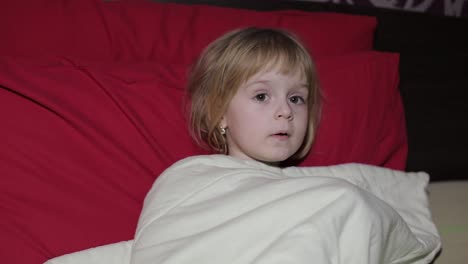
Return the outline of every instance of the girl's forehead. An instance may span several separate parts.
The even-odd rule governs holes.
[[[262,79],[269,79],[274,77],[278,75],[282,75],[286,76],[291,77],[298,80],[300,82],[307,82],[305,73],[304,72],[300,67],[288,68],[283,67],[280,65],[272,66],[268,66],[268,65],[260,69],[245,80],[246,83],[253,81],[256,81]]]
[[[276,87],[276,84],[281,85],[286,85],[291,88],[303,88],[309,91],[310,86],[301,71],[290,71],[286,73],[282,72],[281,69],[267,69],[260,71],[253,75],[249,78],[240,84],[239,89],[241,90],[250,89],[258,84],[272,85]]]

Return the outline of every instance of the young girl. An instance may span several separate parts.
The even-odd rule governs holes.
[[[230,32],[216,40],[207,47],[193,67],[188,86],[188,93],[191,100],[191,131],[196,141],[220,154],[190,157],[176,163],[159,176],[146,198],[131,251],[131,263],[145,264],[224,263],[373,263],[428,263],[441,245],[435,227],[430,219],[427,207],[408,208],[407,201],[427,201],[423,188],[427,182],[427,175],[420,173],[404,173],[370,166],[354,164],[315,168],[281,167],[279,163],[303,158],[311,147],[318,118],[318,83],[313,62],[304,46],[290,33],[277,29],[246,28]]]

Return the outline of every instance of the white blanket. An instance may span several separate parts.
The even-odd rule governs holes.
[[[360,164],[348,164],[326,167],[290,168],[282,169],[269,166],[259,162],[242,160],[223,155],[194,156],[178,162],[165,171],[157,180],[147,195],[134,240],[100,247],[52,259],[47,264],[108,263],[121,264],[170,264],[269,263],[344,263],[348,264],[383,263],[429,263],[440,248],[440,238],[430,216],[426,191],[429,176],[424,173],[409,173]]]

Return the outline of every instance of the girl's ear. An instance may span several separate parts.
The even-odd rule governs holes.
[[[219,128],[227,128],[228,125],[225,117],[224,118],[224,115],[219,123]]]

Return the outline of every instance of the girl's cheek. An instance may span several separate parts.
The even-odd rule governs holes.
[[[293,104],[292,106],[293,110],[294,108],[296,112],[307,112],[308,110],[307,104]]]

